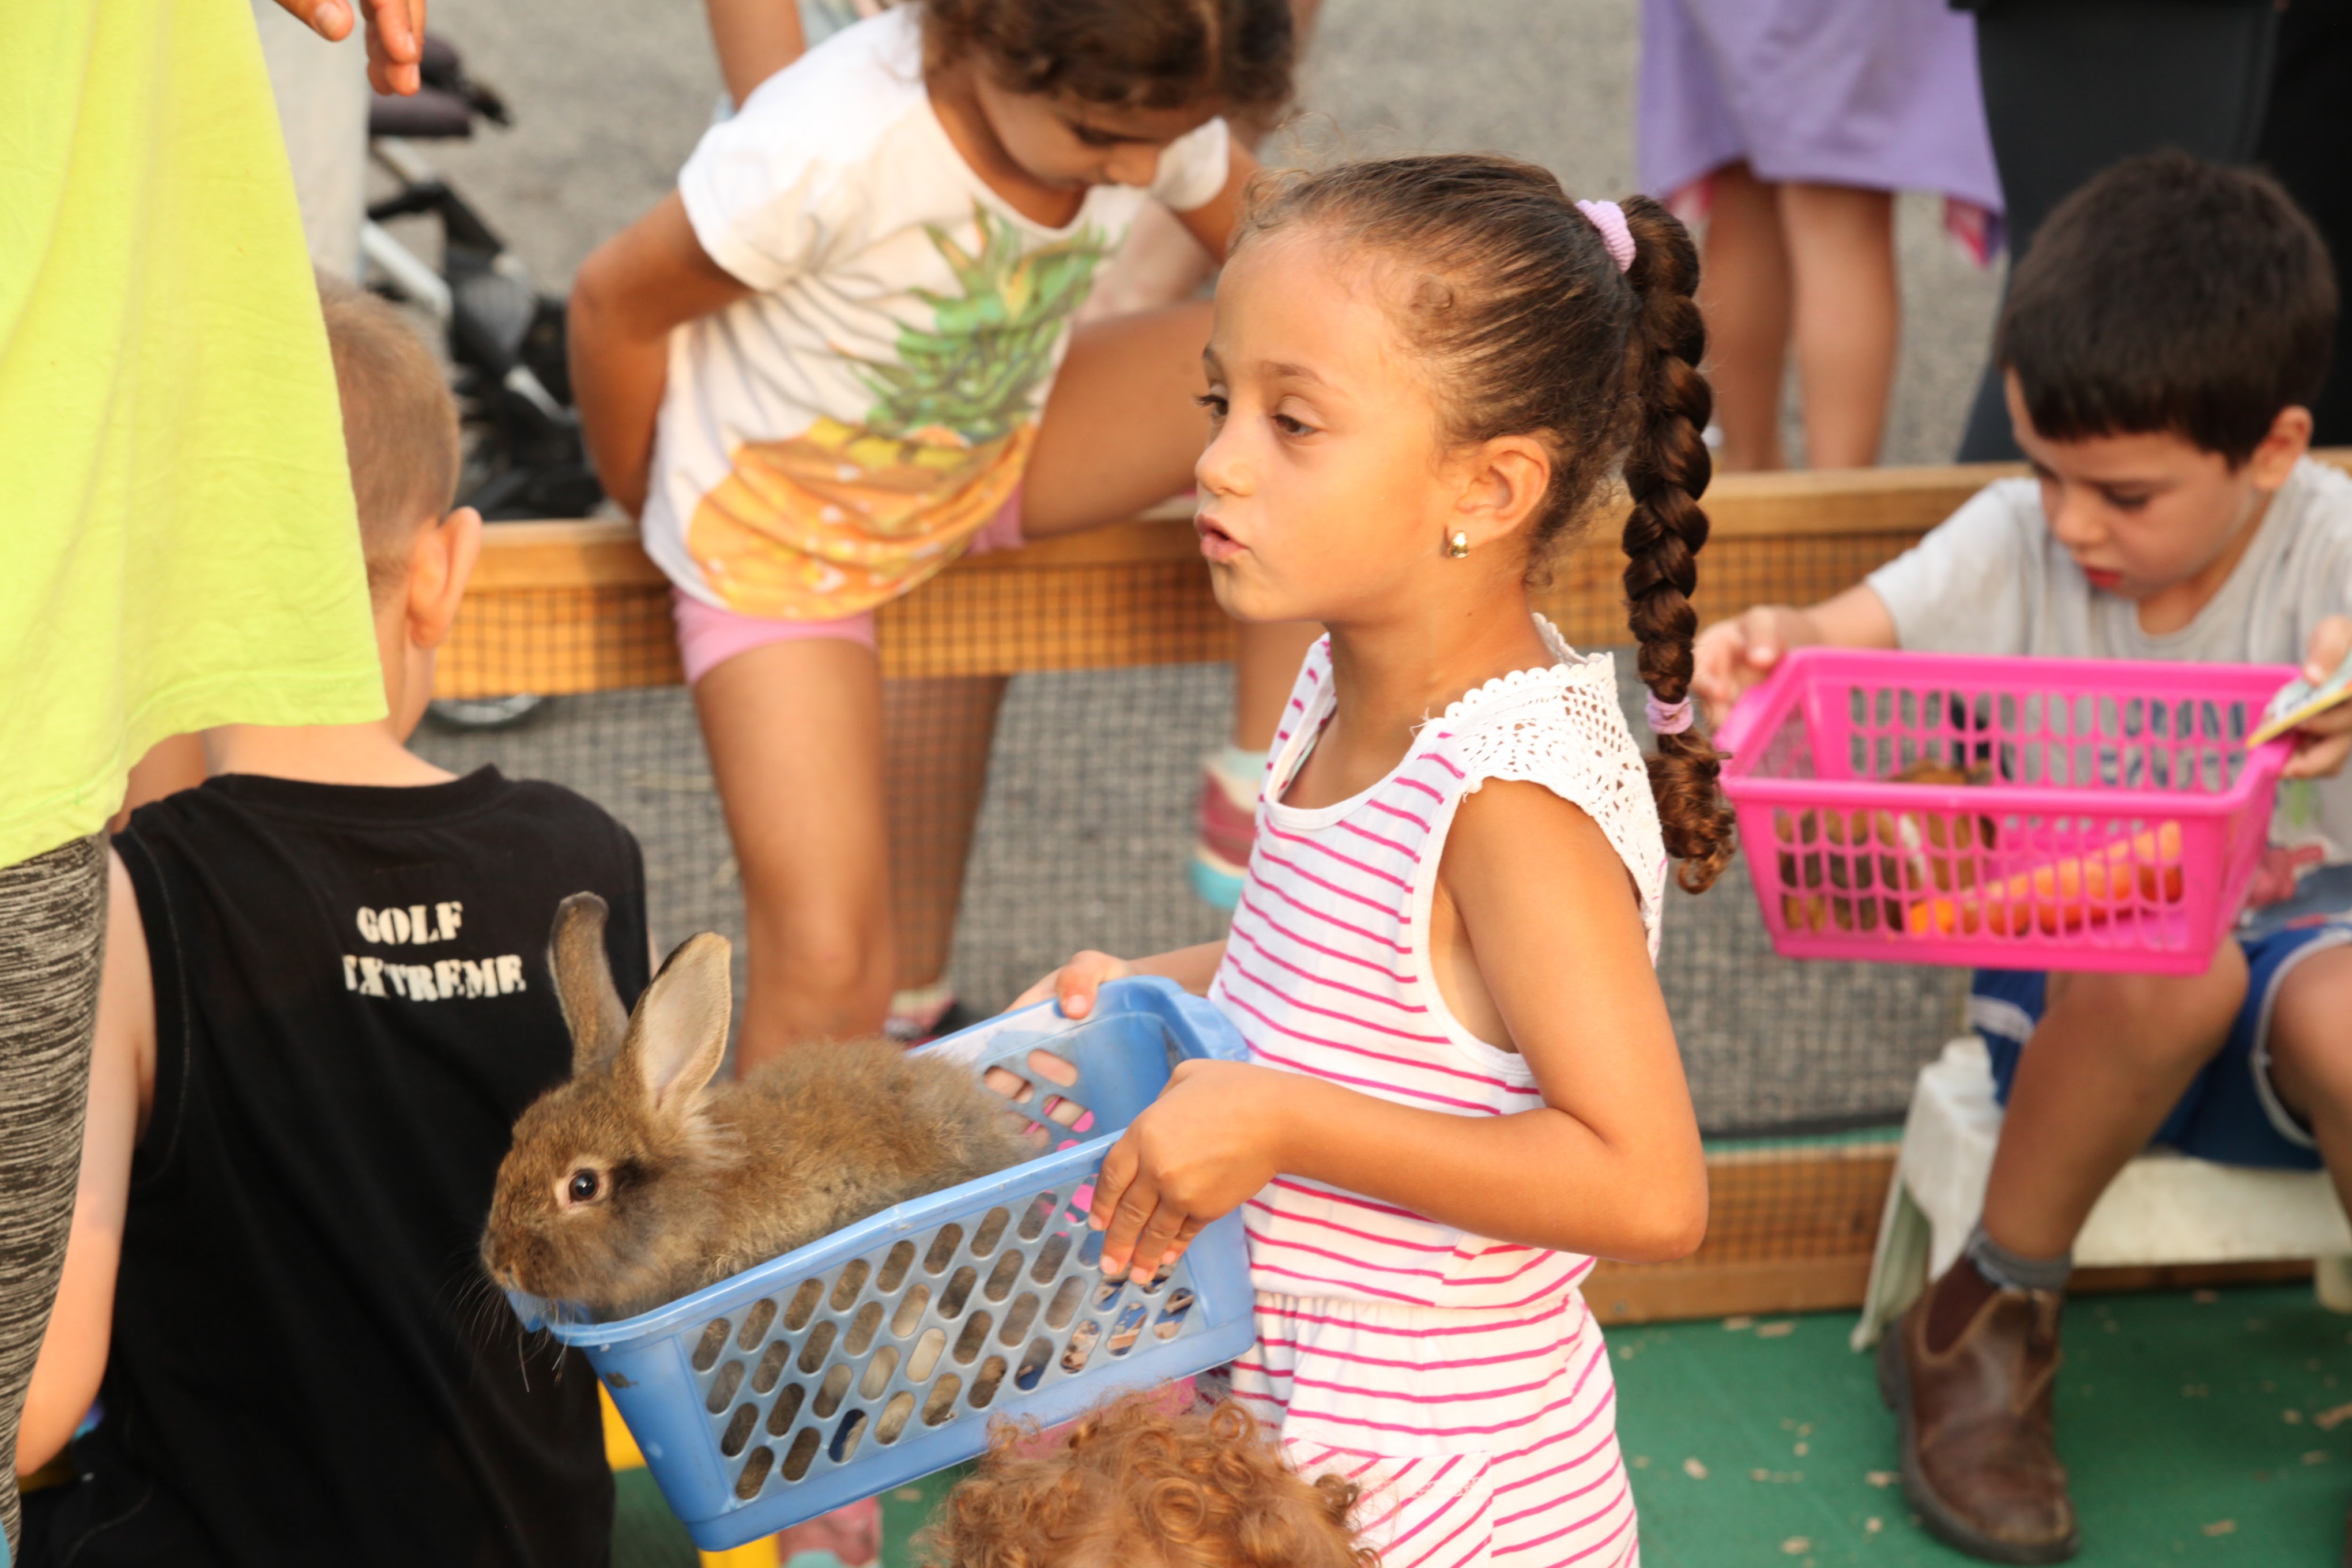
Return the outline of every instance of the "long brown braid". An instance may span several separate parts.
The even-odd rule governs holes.
[[[1633,504],[1623,532],[1629,616],[1642,679],[1661,705],[1685,701],[1693,671],[1695,560],[1709,528],[1698,502],[1712,471],[1703,436],[1712,395],[1698,369],[1706,334],[1693,295],[1697,253],[1684,226],[1655,201],[1635,196],[1621,205],[1636,247],[1632,268],[1622,272],[1596,228],[1546,169],[1504,157],[1454,153],[1362,162],[1312,173],[1270,172],[1255,183],[1234,244],[1305,224],[1402,264],[1411,275],[1401,300],[1401,334],[1423,358],[1448,439],[1465,447],[1510,434],[1538,437],[1552,456],[1551,480],[1529,534],[1528,577],[1538,581],[1559,546],[1583,529],[1612,471],[1621,470]],[[1663,737],[1647,763],[1666,848],[1680,863],[1676,880],[1693,893],[1710,886],[1735,853],[1732,819],[1717,789],[1721,757],[1696,726]]]
[[[1621,203],[1636,250],[1626,277],[1640,299],[1640,320],[1633,339],[1630,373],[1638,414],[1622,462],[1622,476],[1633,502],[1622,532],[1630,626],[1639,642],[1638,665],[1642,680],[1662,705],[1687,702],[1694,668],[1696,556],[1707,539],[1710,522],[1697,501],[1711,479],[1711,458],[1703,437],[1712,408],[1712,390],[1699,370],[1706,334],[1694,294],[1698,274],[1697,252],[1686,228],[1659,204],[1644,196]],[[1647,763],[1668,851],[1681,862],[1676,879],[1687,891],[1702,891],[1720,875],[1735,851],[1732,817],[1717,789],[1722,756],[1695,723],[1679,733],[1660,735]]]

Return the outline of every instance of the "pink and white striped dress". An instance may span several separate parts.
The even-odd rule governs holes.
[[[1343,1472],[1367,1489],[1357,1520],[1388,1568],[1637,1563],[1634,1508],[1614,1435],[1613,1386],[1601,1336],[1577,1288],[1591,1258],[1488,1239],[1306,1179],[1280,1176],[1245,1205],[1259,1342],[1234,1368],[1234,1394],[1276,1428],[1301,1473]],[[1394,772],[1357,797],[1310,811],[1280,801],[1334,708],[1328,643],[1308,655],[1271,755],[1247,878],[1211,997],[1242,1032],[1257,1064],[1326,1079],[1397,1102],[1466,1116],[1505,1115],[1542,1102],[1524,1059],[1471,1036],[1445,1007],[1429,965],[1429,913],[1446,833],[1462,798],[1489,779],[1529,780],[1591,814],[1633,873],[1654,961],[1665,861],[1645,766],[1621,713],[1610,656],[1578,656],[1538,616],[1555,664],[1488,681],[1427,724]]]

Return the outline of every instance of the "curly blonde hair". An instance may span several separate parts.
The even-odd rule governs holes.
[[[936,1568],[1092,1568],[1096,1564],[1139,1568],[1378,1568],[1378,1554],[1356,1542],[1346,1521],[1359,1496],[1355,1484],[1328,1474],[1310,1483],[1287,1468],[1275,1444],[1245,1410],[1228,1401],[1209,1410],[1171,1414],[1152,1394],[1119,1397],[1080,1416],[1051,1450],[1036,1453],[1034,1426],[1001,1424],[977,1472],[953,1490],[919,1542],[923,1562]]]

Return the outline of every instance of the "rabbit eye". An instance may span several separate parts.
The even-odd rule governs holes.
[[[574,1172],[568,1181],[565,1191],[570,1201],[575,1204],[592,1203],[603,1194],[604,1181],[602,1173],[593,1169],[584,1168]]]

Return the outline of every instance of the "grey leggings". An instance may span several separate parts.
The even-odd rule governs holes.
[[[59,1279],[77,1184],[105,921],[108,858],[103,838],[94,836],[0,869],[0,1458],[8,1467],[0,1486],[0,1515],[12,1557],[19,1537],[19,1510],[13,1467],[22,1405]]]

